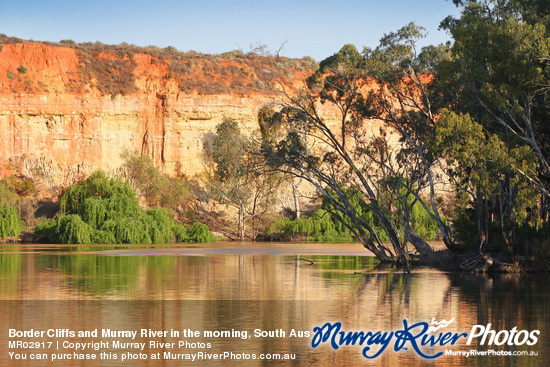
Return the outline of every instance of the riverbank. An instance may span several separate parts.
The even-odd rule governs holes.
[[[546,272],[550,271],[550,264],[543,257],[531,256],[519,256],[511,257],[506,254],[492,253],[481,254],[474,251],[459,253],[454,253],[447,249],[438,249],[433,254],[423,258],[418,258],[411,261],[412,267],[422,267],[426,266],[435,268],[442,271],[455,272],[484,273],[525,273]]]
[[[527,273],[546,272],[550,271],[550,265],[541,258],[522,256],[511,258],[505,255],[492,253],[481,255],[477,252],[454,253],[447,249],[443,242],[438,241],[430,243],[434,251],[432,255],[425,257],[417,257],[413,255],[411,261],[411,271],[426,267],[434,268],[446,272],[489,273]],[[372,253],[364,248],[360,243],[344,243],[340,244],[311,242],[280,242],[261,241],[252,243],[259,254],[282,254],[299,253],[305,255],[320,255],[333,253],[335,249],[339,251],[343,251],[340,247],[346,247],[344,254],[348,256],[356,256],[375,257]],[[205,251],[212,254],[218,254],[222,253],[231,254],[241,253],[245,249],[249,247],[244,243],[236,241],[226,241],[222,243],[210,244],[204,244],[198,248],[176,252],[167,250],[165,245],[149,245],[153,247],[164,247],[158,254],[167,255],[192,255],[196,253]],[[34,244],[43,243],[43,237],[32,232],[26,232],[18,236],[5,239],[1,244]],[[171,244],[168,246],[178,249],[188,244],[181,243],[179,244]]]

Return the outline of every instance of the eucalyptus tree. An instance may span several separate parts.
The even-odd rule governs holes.
[[[280,180],[276,176],[267,174],[261,169],[253,156],[249,154],[251,141],[242,134],[237,121],[230,119],[226,119],[217,126],[210,153],[214,166],[210,188],[210,194],[219,202],[236,208],[238,212],[238,236],[242,241],[247,235],[247,221],[252,221],[252,227],[249,233],[254,240],[258,231],[258,224],[264,215],[271,209]]]
[[[406,256],[403,243],[399,238],[397,229],[385,215],[376,197],[374,185],[364,176],[361,164],[354,161],[351,153],[328,125],[318,115],[313,96],[306,94],[289,100],[278,112],[283,116],[280,120],[283,126],[281,138],[274,142],[270,143],[264,141],[261,148],[266,164],[276,170],[305,180],[314,186],[330,204],[329,209],[332,215],[345,225],[356,238],[382,262],[399,263],[406,264]],[[378,235],[373,225],[360,215],[348,196],[349,186],[357,186],[362,194],[366,192],[366,200],[384,223],[384,227],[392,245],[385,244]]]
[[[528,1],[506,0],[490,0],[486,1],[454,1],[462,7],[460,19],[447,18],[441,26],[449,30],[454,40],[452,49],[453,61],[448,67],[454,77],[448,79],[460,89],[460,98],[459,109],[469,113],[482,123],[489,133],[496,133],[507,135],[512,144],[523,144],[529,147],[537,157],[539,166],[538,172],[519,172],[539,188],[546,197],[550,196],[547,186],[550,176],[550,143],[546,121],[550,116],[550,102],[548,95],[550,88],[550,14],[545,2],[534,0]]]
[[[332,214],[344,224],[366,248],[373,252],[380,260],[408,266],[407,242],[412,243],[420,253],[426,254],[432,251],[430,246],[414,232],[411,222],[411,210],[414,205],[421,205],[439,226],[445,242],[450,248],[454,248],[447,226],[436,203],[437,178],[433,171],[434,158],[429,146],[436,126],[431,97],[437,79],[433,67],[448,54],[444,47],[430,47],[419,51],[416,47],[418,39],[422,37],[422,29],[410,23],[397,32],[386,35],[375,50],[365,49],[361,53],[352,45],[346,45],[338,52],[321,62],[318,71],[308,79],[308,89],[297,96],[287,95],[287,101],[279,109],[279,120],[286,134],[275,143],[263,145],[263,152],[268,163],[279,170],[302,178],[313,184],[332,206]],[[357,212],[348,195],[349,192],[360,193],[389,240],[389,244],[382,241],[371,222]],[[319,112],[320,104],[325,104],[339,111],[338,120],[335,124],[325,121]],[[386,136],[397,133],[401,142],[398,146],[392,145]],[[375,123],[381,127],[380,134],[376,134]]]
[[[285,114],[273,109],[274,106],[263,106],[259,111],[257,116],[261,141],[265,144],[273,144],[277,139],[280,133],[281,123]],[[301,212],[299,188],[303,181],[304,180],[296,178],[294,175],[285,175],[291,187],[294,207],[294,219],[300,219]]]
[[[235,207],[238,211],[238,235],[240,239],[244,239],[245,233],[246,205],[251,195],[248,185],[250,181],[248,167],[246,163],[246,142],[239,129],[237,121],[229,119],[226,119],[216,127],[216,134],[212,142],[211,157],[215,164],[214,175],[211,185],[210,192],[217,201],[223,204],[227,204]]]
[[[471,195],[476,207],[479,229],[481,216],[489,217],[490,206],[496,208],[496,221],[500,227],[503,239],[507,243],[509,252],[514,252],[514,233],[518,225],[526,221],[526,216],[538,217],[533,189],[540,193],[541,217],[545,218],[550,197],[550,149],[549,130],[547,122],[550,117],[550,101],[548,95],[550,84],[550,56],[549,11],[545,1],[488,0],[484,1],[455,1],[461,8],[461,15],[458,19],[448,18],[442,23],[442,27],[450,31],[454,41],[451,51],[452,59],[444,64],[448,90],[454,90],[457,97],[452,107],[460,112],[466,113],[482,126],[487,144],[501,145],[503,149],[493,149],[485,161],[493,168],[491,175],[493,183],[488,185],[478,180]]]
[[[438,226],[445,245],[452,250],[460,249],[453,239],[450,229],[438,205],[439,196],[437,186],[443,184],[439,157],[432,147],[436,137],[437,120],[441,104],[439,78],[439,65],[450,57],[448,45],[428,46],[419,49],[418,43],[425,35],[424,29],[411,22],[399,30],[386,35],[380,40],[380,44],[375,50],[365,49],[363,72],[378,83],[375,88],[371,88],[365,93],[361,102],[355,109],[355,114],[361,118],[379,122],[390,131],[396,132],[399,138],[400,146],[396,148],[396,159],[402,172],[397,171],[388,159],[375,161],[378,166],[384,168],[396,181],[396,188],[413,197],[415,202],[421,205]],[[411,232],[411,241],[417,240],[415,234]],[[366,146],[365,142],[361,140],[360,144]]]
[[[513,239],[512,230],[516,224],[526,223],[532,215],[532,208],[536,206],[536,190],[517,170],[528,172],[536,169],[536,157],[525,144],[512,146],[495,134],[488,135],[481,124],[476,121],[468,114],[458,114],[453,111],[443,110],[437,124],[435,148],[446,160],[445,170],[448,178],[460,191],[466,193],[473,204],[474,214],[469,221],[475,222],[477,233],[477,242],[482,253],[490,242],[496,218],[501,229],[502,237],[512,253]],[[465,213],[457,213],[455,220],[459,234],[463,240],[472,243],[475,238],[474,234],[464,233]],[[467,208],[459,206],[455,210],[461,211]]]

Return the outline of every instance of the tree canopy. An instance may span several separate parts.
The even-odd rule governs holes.
[[[429,254],[430,248],[417,232],[412,213],[420,207],[436,227],[447,247],[453,251],[476,248],[482,252],[503,243],[509,254],[525,251],[525,238],[518,235],[528,229],[540,231],[547,226],[550,180],[549,131],[546,122],[550,116],[549,103],[550,38],[548,32],[550,15],[542,1],[491,0],[487,1],[454,1],[462,10],[459,18],[447,17],[440,25],[453,36],[453,43],[419,48],[419,40],[424,37],[424,29],[412,23],[382,37],[378,46],[360,51],[353,45],[345,45],[335,54],[320,62],[318,70],[307,80],[307,90],[296,96],[287,96],[287,102],[265,114],[278,125],[278,135],[272,135],[262,149],[265,159],[271,166],[309,181],[332,206],[332,214],[348,227],[351,233],[382,261],[408,265],[407,243],[412,243],[421,254]],[[351,203],[351,189],[369,206],[388,243],[381,240],[371,220],[367,220]],[[334,105],[340,112],[338,124],[330,124],[319,116],[318,107],[322,103]],[[465,221],[470,222],[473,229],[465,236]],[[443,198],[442,187],[449,189],[448,199]],[[446,200],[455,206],[443,205]]]
[[[93,174],[85,180],[71,186],[64,190],[60,197],[60,215],[37,226],[36,231],[42,234],[50,241],[56,243],[95,243],[110,244],[115,243],[138,244],[186,242],[207,242],[215,239],[206,226],[197,222],[191,229],[173,220],[167,210],[159,207],[145,211],[140,206],[135,193],[129,184],[118,178],[108,178],[101,170]]]

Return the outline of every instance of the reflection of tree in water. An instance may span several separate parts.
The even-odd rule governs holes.
[[[20,249],[20,246],[2,246],[0,249],[0,294],[14,294],[18,287],[20,282],[20,277],[23,270],[23,254],[19,253]],[[15,253],[9,253],[13,251]]]
[[[66,287],[96,297],[102,297],[110,294],[117,295],[123,290],[127,292],[140,286],[139,281],[140,277],[144,272],[147,274],[145,287],[151,284],[159,285],[166,273],[173,271],[174,258],[165,256],[115,256],[85,253],[71,253],[66,255],[48,256],[39,257],[41,268],[58,269],[64,280]],[[102,250],[97,247],[79,247],[80,252]]]
[[[470,332],[473,325],[486,325],[490,323],[493,331],[510,330],[516,326],[518,330],[540,330],[539,341],[535,347],[523,346],[466,346],[465,339],[448,349],[465,350],[476,348],[483,350],[490,348],[509,351],[520,350],[539,351],[539,358],[524,356],[520,357],[482,356],[468,358],[443,356],[434,361],[435,365],[455,366],[468,365],[478,366],[495,365],[515,365],[538,366],[544,361],[550,361],[549,342],[544,336],[550,334],[550,295],[544,290],[547,276],[538,275],[528,276],[511,275],[491,277],[460,273],[422,272],[407,274],[380,267],[365,274],[357,274],[362,278],[356,285],[355,292],[350,292],[350,297],[333,306],[332,312],[324,321],[341,321],[343,331],[387,331],[403,329],[403,318],[410,323],[423,322],[431,323],[433,317],[436,321],[455,319],[445,332]],[[397,353],[389,348],[377,360],[378,365],[399,365],[420,366],[426,362],[417,356],[401,352]],[[333,362],[337,364],[345,360],[353,364],[361,360],[361,347],[341,347],[343,354],[335,356]],[[429,355],[441,351],[442,347],[434,347]]]
[[[498,358],[498,363],[504,365],[512,365],[533,366],[546,365],[542,361],[550,361],[549,342],[547,336],[550,332],[550,296],[547,290],[548,276],[543,274],[529,274],[525,275],[509,274],[498,274],[487,276],[468,274],[451,274],[447,274],[453,288],[459,289],[459,296],[462,304],[461,309],[471,326],[491,324],[491,330],[512,330],[515,326],[518,330],[541,330],[536,346],[515,346],[505,345],[501,347],[495,346],[477,346],[480,350],[491,348],[512,351],[516,350],[535,351],[539,353],[538,357],[530,357],[526,356],[509,358],[502,357]],[[479,363],[488,361],[478,356]]]
[[[395,317],[398,325],[402,325],[403,315],[414,315],[417,311],[421,310],[423,314],[430,315],[430,322],[432,317],[448,317],[452,300],[451,291],[448,280],[439,272],[433,272],[425,273],[421,272],[409,274],[397,271],[392,266],[380,265],[368,273],[356,275],[361,281],[352,297],[346,301],[350,304],[367,305],[379,315],[384,314],[387,319]]]
[[[106,303],[85,323],[91,328],[97,327],[95,320],[101,318],[107,328],[119,323],[122,330],[130,314],[145,327],[154,329],[233,330],[248,330],[250,334],[256,327],[265,330],[310,330],[327,322],[341,321],[345,331],[387,331],[403,329],[403,318],[412,323],[456,318],[447,331],[456,332],[469,332],[473,325],[492,323],[494,329],[541,329],[539,343],[535,348],[546,362],[550,359],[548,348],[550,298],[546,291],[547,275],[485,277],[468,274],[450,274],[427,270],[407,274],[354,256],[306,255],[285,256],[243,255],[182,256],[126,256],[91,253],[98,247],[90,247],[86,253],[56,253],[38,255],[34,252],[13,254],[0,252],[2,296],[6,298],[28,297],[28,291],[41,290],[50,298],[69,295],[74,298],[129,299],[160,300],[147,302],[132,301],[123,306],[120,302]],[[366,363],[359,347],[347,346],[335,351],[329,348],[313,350],[309,345],[311,339],[291,338],[258,338],[242,345],[251,352],[266,353],[280,350],[298,354],[301,358],[299,364],[334,365]],[[374,364],[419,366],[426,362],[411,352],[394,352],[390,346]],[[501,360],[442,357],[435,362],[436,366],[493,365]],[[540,365],[541,359],[526,358],[504,361],[500,364]],[[218,340],[213,345],[220,347],[237,339]],[[15,282],[15,292],[6,291],[8,282]],[[454,349],[471,348],[462,343]],[[167,299],[197,300],[175,302]],[[313,264],[298,259],[307,257]],[[513,350],[507,345],[503,350]],[[360,275],[354,271],[366,271]]]
[[[494,329],[510,329],[516,326],[526,329],[540,329],[544,327],[548,328],[548,322],[550,318],[550,297],[547,291],[548,276],[540,274],[524,275],[499,274],[492,276],[482,276],[470,274],[448,274],[452,286],[460,288],[462,298],[465,302],[476,306],[476,324],[483,324],[491,323]]]
[[[14,247],[10,246],[8,247],[0,247],[0,275],[2,275],[2,279],[5,276],[10,276],[18,274],[21,270],[23,261],[23,255],[20,251],[20,246],[16,246]]]

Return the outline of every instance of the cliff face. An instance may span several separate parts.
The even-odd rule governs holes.
[[[244,57],[209,57],[201,55],[175,54],[170,56],[124,51],[103,50],[45,45],[41,43],[1,44],[0,59],[0,165],[7,165],[29,177],[40,179],[46,183],[66,185],[96,169],[116,170],[122,163],[121,154],[126,150],[149,155],[157,165],[172,175],[196,175],[203,171],[202,157],[204,144],[211,138],[217,125],[226,118],[238,120],[243,130],[251,132],[257,130],[256,115],[261,106],[281,99],[279,82],[289,88],[299,87],[315,66],[308,60],[303,61]]]

